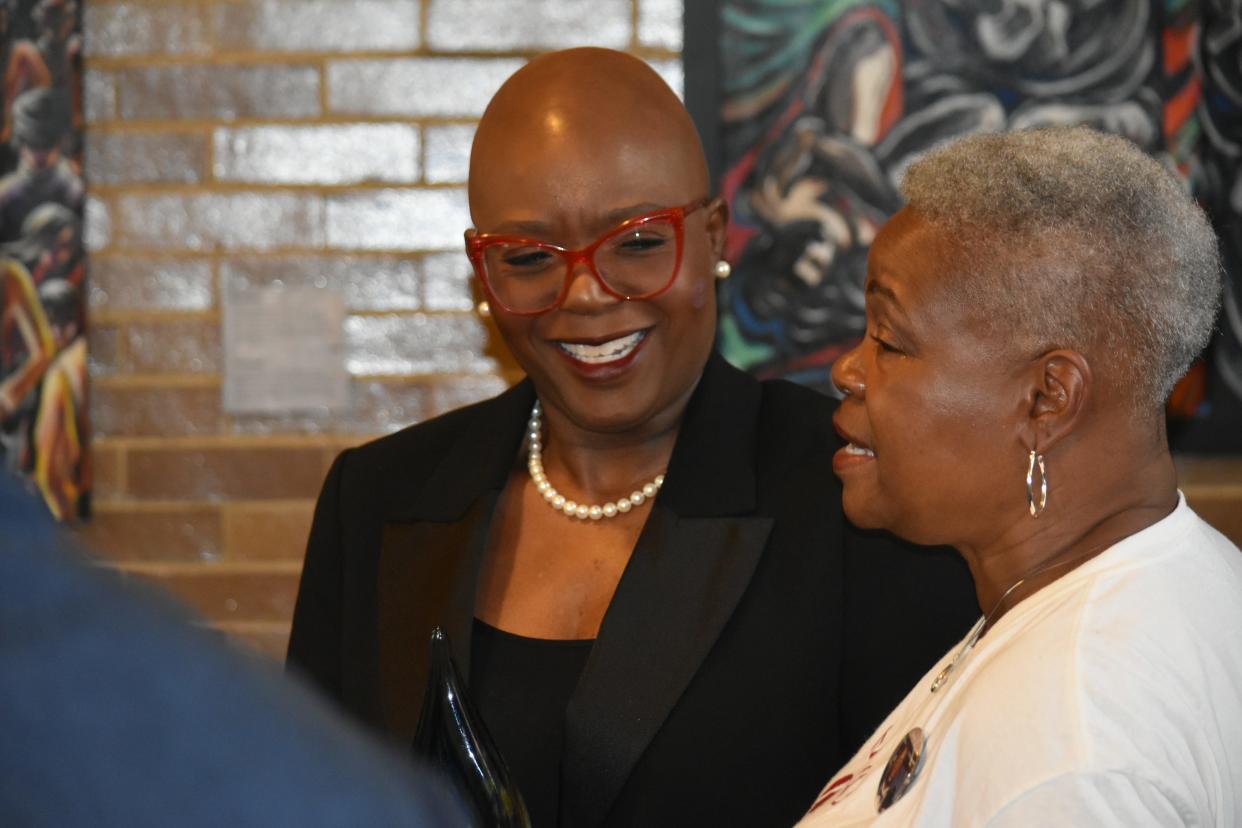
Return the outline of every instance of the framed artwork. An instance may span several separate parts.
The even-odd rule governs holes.
[[[1169,417],[1175,449],[1242,452],[1242,5],[1235,0],[998,0],[722,0],[687,0],[685,53],[687,102],[700,128],[718,189],[731,202],[732,222],[726,251],[735,275],[721,287],[719,348],[731,362],[761,376],[782,376],[833,394],[828,374],[833,361],[859,339],[864,328],[863,285],[869,244],[880,226],[902,203],[897,186],[904,170],[923,152],[968,133],[1077,122],[1126,136],[1179,171],[1216,223],[1228,267],[1225,302],[1215,342],[1174,393]]]
[[[0,464],[30,479],[53,514],[62,519],[85,516],[89,508],[90,470],[85,323],[86,269],[82,236],[84,193],[81,164],[83,128],[80,76],[80,9],[75,0],[0,0],[0,319]]]

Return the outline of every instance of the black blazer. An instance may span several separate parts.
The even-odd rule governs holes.
[[[562,826],[789,826],[805,812],[820,789],[922,674],[965,632],[978,613],[968,573],[954,552],[908,547],[884,536],[860,534],[845,522],[831,458],[840,441],[831,427],[832,400],[788,382],[758,382],[713,355],[690,401],[662,488],[613,598],[567,712],[562,767]],[[289,659],[362,720],[408,745],[420,710],[432,626],[444,625],[467,676],[477,581],[493,510],[520,448],[534,393],[527,380],[502,395],[342,453],[328,475],[315,514],[290,641]]]

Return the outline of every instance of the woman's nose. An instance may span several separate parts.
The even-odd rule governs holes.
[[[561,308],[570,312],[587,313],[596,312],[602,307],[611,305],[621,301],[606,291],[586,261],[577,261],[570,266],[569,283]]]
[[[831,379],[834,385],[843,396],[861,398],[865,395],[866,383],[861,360],[862,343],[860,343],[839,357],[833,364],[831,371]]]

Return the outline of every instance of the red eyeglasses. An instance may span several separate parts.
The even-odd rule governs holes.
[[[685,217],[709,203],[709,197],[681,206],[656,210],[626,220],[585,248],[572,250],[541,241],[501,234],[477,234],[466,239],[467,254],[491,301],[510,313],[521,315],[538,315],[559,306],[567,295],[574,268],[584,262],[593,276],[607,293],[621,300],[642,300],[654,298],[669,289],[678,275],[683,254]]]

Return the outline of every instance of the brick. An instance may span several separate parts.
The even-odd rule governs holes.
[[[137,309],[208,310],[213,304],[213,284],[211,264],[207,259],[191,259],[162,256],[138,256],[114,255],[94,257],[91,262],[90,283],[90,304],[92,309],[126,310]]]
[[[178,387],[174,386],[148,387],[115,386],[98,383],[92,387],[92,431],[95,436],[169,436],[220,433],[222,424],[221,395],[219,387]]]
[[[217,560],[221,553],[221,532],[220,517],[217,507],[197,507],[150,510],[124,509],[97,510],[90,522],[81,527],[79,535],[86,545],[96,553],[115,562],[191,562]]]
[[[261,250],[289,246],[319,247],[322,243],[322,200],[318,195],[289,193],[241,193],[231,194],[197,193],[193,194],[129,195],[119,198],[114,230],[117,243],[134,247],[195,250],[238,249]]]
[[[264,504],[247,503],[227,504],[224,508],[224,551],[228,560],[282,560],[299,562],[303,559],[315,502],[309,499],[304,501]]]
[[[83,6],[84,46],[89,57],[107,57],[158,54],[205,54],[210,48],[208,31],[197,6],[185,4],[158,5],[149,3],[106,3],[90,2]]]
[[[429,183],[465,183],[468,177],[470,153],[475,129],[474,125],[453,125],[431,126],[424,129],[424,147],[425,157],[424,178]]]
[[[148,131],[104,132],[88,130],[86,134],[85,167],[89,172],[91,184],[156,183],[196,183],[203,180],[207,163],[207,143],[204,135],[190,132]]]
[[[432,409],[432,392],[426,385],[406,383],[355,380],[354,407],[346,421],[335,430],[366,434],[377,434],[395,431],[428,418]]]
[[[90,322],[87,327],[88,345],[88,363],[91,376],[106,376],[117,372],[121,367],[121,338],[119,329],[115,326]]]
[[[638,39],[641,45],[679,51],[683,48],[683,0],[638,0],[639,12]]]
[[[120,497],[124,490],[123,468],[124,462],[121,450],[114,447],[103,445],[97,439],[91,446],[92,495],[97,501],[114,499]],[[92,400],[92,417],[95,413],[94,403]]]
[[[355,379],[352,383],[349,409],[338,412],[299,412],[282,415],[248,415],[234,414],[230,419],[230,431],[239,434],[262,434],[295,433],[373,435],[390,432],[425,419],[432,407],[432,392],[427,386],[417,383]]]
[[[461,248],[464,230],[471,225],[465,189],[385,190],[376,192],[331,196],[326,199],[326,226],[327,244],[332,247],[351,249],[430,250]]]
[[[175,448],[139,448],[129,449],[127,491],[134,497],[152,499],[192,499],[199,498],[216,500],[313,498],[318,494],[325,472],[322,454],[318,449],[270,447],[255,444],[243,447],[189,449]]]
[[[472,315],[463,314],[445,315],[412,314],[403,316],[349,317],[346,322],[347,369],[354,375],[383,375],[488,372],[495,370],[495,361],[483,354],[489,337],[486,328]]]
[[[591,45],[625,49],[630,43],[632,27],[632,0],[595,0],[589,3],[560,0],[429,0],[427,41],[433,49],[443,51],[474,50],[512,50],[549,49]]]
[[[85,248],[90,252],[95,252],[109,246],[111,242],[112,232],[111,214],[107,204],[98,198],[88,196],[85,201],[84,212],[84,226],[83,243]]]
[[[507,58],[433,58],[345,59],[330,62],[327,69],[328,103],[331,112],[349,114],[416,116],[478,116],[504,80],[524,64],[524,60]]]
[[[308,51],[353,52],[373,50],[390,51],[414,50],[420,46],[419,5],[411,0],[262,0],[251,3],[218,4],[213,18],[218,41],[232,50],[265,51]]]
[[[138,574],[172,593],[211,621],[225,623],[232,621],[247,622],[256,621],[289,623],[297,593],[299,575],[295,572],[257,572],[213,571],[215,567],[200,567],[197,571],[157,572]]]
[[[420,305],[421,266],[416,258],[405,255],[366,255],[249,257],[225,260],[221,265],[222,284],[226,290],[248,289],[274,285],[328,289],[341,294],[350,310],[372,311],[417,309]]]
[[[127,371],[138,373],[219,373],[222,361],[219,323],[214,320],[172,318],[156,321],[131,323],[126,326],[124,336],[127,357],[125,367]]]
[[[423,258],[424,285],[423,304],[427,310],[464,311],[473,310],[476,304],[473,268],[463,250],[458,252],[432,254]]]
[[[224,121],[247,117],[280,118],[313,117],[320,114],[319,71],[313,66],[293,65],[233,66],[229,65],[181,65],[127,68],[117,72],[121,116],[128,120],[200,119]]]
[[[435,395],[435,408],[433,414],[437,415],[487,399],[500,394],[509,387],[509,383],[501,376],[480,376],[478,377],[457,377],[440,381],[436,384]]]
[[[214,137],[214,176],[220,180],[271,183],[336,185],[375,181],[412,184],[419,178],[419,133],[415,127],[397,124],[355,124],[338,126],[282,126],[218,129]]]
[[[415,310],[420,307],[421,264],[416,258],[405,256],[369,255],[309,256],[245,257],[225,259],[220,266],[222,290],[248,289],[278,284],[289,287],[315,287],[329,289],[341,294],[351,311]]]
[[[84,117],[89,124],[116,119],[116,89],[114,75],[110,72],[88,66],[83,73],[83,97]]]
[[[684,69],[681,60],[654,60],[648,62],[676,94],[680,98],[684,99]]]

